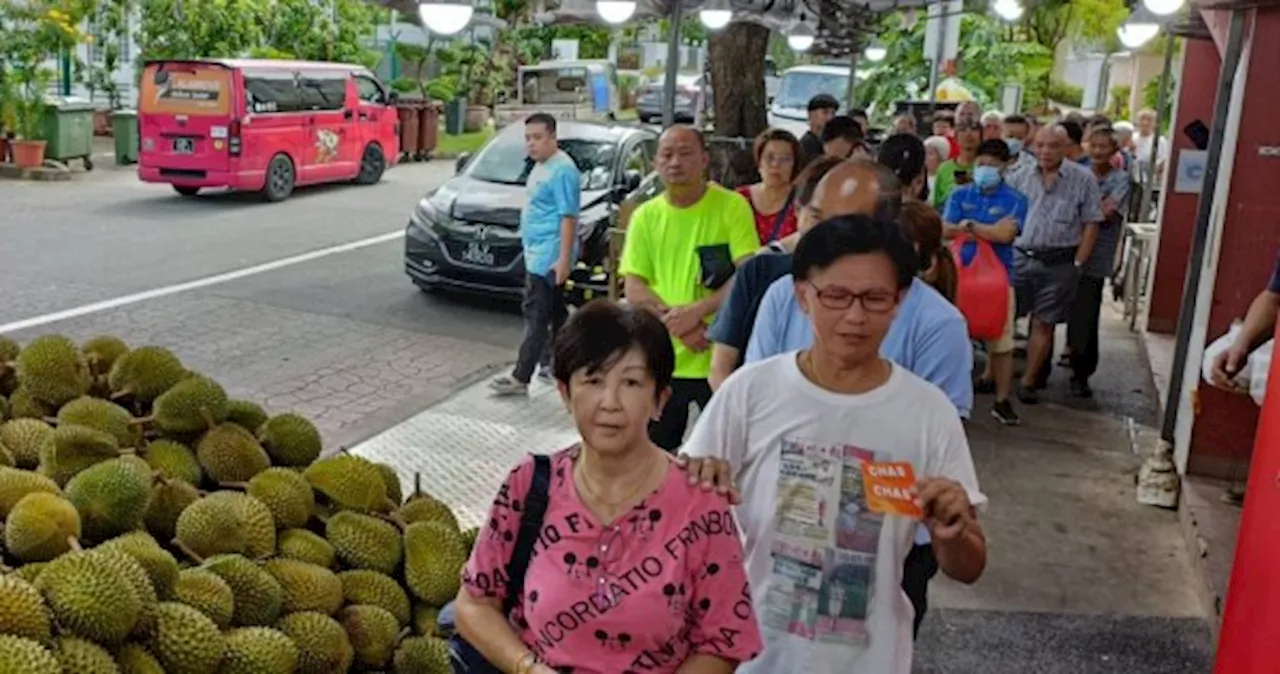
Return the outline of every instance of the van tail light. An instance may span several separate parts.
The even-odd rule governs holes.
[[[240,120],[234,120],[229,124],[228,131],[228,151],[231,156],[240,156],[242,152],[242,129]]]

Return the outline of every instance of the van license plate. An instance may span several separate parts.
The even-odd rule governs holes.
[[[195,149],[195,140],[190,138],[178,138],[173,140],[173,149],[176,154],[193,154]]]

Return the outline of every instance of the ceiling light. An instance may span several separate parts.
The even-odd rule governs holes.
[[[1011,22],[1019,20],[1022,16],[1024,12],[1024,8],[1018,0],[997,0],[992,4],[992,9],[1000,19]]]
[[[418,6],[420,18],[423,26],[433,33],[444,36],[453,35],[463,30],[470,22],[475,9],[469,4],[449,2],[426,2]]]
[[[807,23],[802,13],[800,20],[790,31],[787,38],[788,46],[795,51],[802,52],[808,51],[814,44],[816,37],[814,30]]]
[[[597,0],[596,5],[597,14],[607,23],[617,25],[625,22],[632,17],[636,10],[636,2],[632,0]]]
[[[1143,0],[1143,4],[1147,10],[1158,16],[1165,16],[1173,14],[1182,9],[1185,4],[1185,0]]]
[[[1122,45],[1129,49],[1138,49],[1155,37],[1159,32],[1160,28],[1158,24],[1142,22],[1142,23],[1127,22],[1117,29],[1117,35]]]
[[[709,8],[700,10],[699,15],[701,21],[706,28],[713,31],[719,30],[724,28],[729,24],[732,19],[732,11],[728,9],[712,9]]]

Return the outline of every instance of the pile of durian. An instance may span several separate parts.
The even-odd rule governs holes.
[[[360,671],[430,674],[449,672],[448,647],[435,626],[438,610],[458,592],[460,571],[475,540],[475,529],[463,532],[449,507],[416,486],[405,500],[394,468],[342,452],[325,454],[316,426],[296,413],[269,416],[259,404],[229,398],[218,382],[187,369],[169,350],[154,345],[131,349],[117,337],[96,337],[81,346],[61,335],[46,335],[23,346],[0,335],[0,553],[0,674],[323,674]]]

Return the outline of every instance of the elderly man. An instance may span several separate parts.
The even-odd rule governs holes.
[[[998,111],[989,111],[982,115],[981,119],[982,135],[982,140],[999,140],[1003,139],[1004,130],[1003,125],[1004,116]]]
[[[672,126],[659,139],[656,167],[665,189],[663,194],[640,205],[631,216],[620,265],[629,302],[659,313],[672,336],[676,359],[670,398],[649,432],[654,443],[673,452],[684,438],[691,403],[704,408],[712,392],[707,380],[711,369],[711,353],[706,331],[728,289],[737,264],[754,254],[759,247],[751,207],[741,195],[706,180],[709,157],[702,134],[688,126]]]
[[[957,107],[955,112],[956,124],[959,125],[963,123],[980,124],[983,113],[981,105],[977,101],[969,100],[960,103]]]
[[[1016,395],[1023,404],[1039,404],[1039,376],[1050,355],[1056,326],[1069,318],[1082,270],[1093,250],[1104,215],[1098,183],[1091,171],[1074,162],[1064,161],[1065,153],[1072,141],[1061,124],[1043,127],[1036,135],[1037,166],[1016,170],[1007,181],[1028,199],[1028,215],[1021,232],[1015,240],[1014,285],[1020,315],[1031,315],[1031,329],[1028,342],[1027,366]]]

